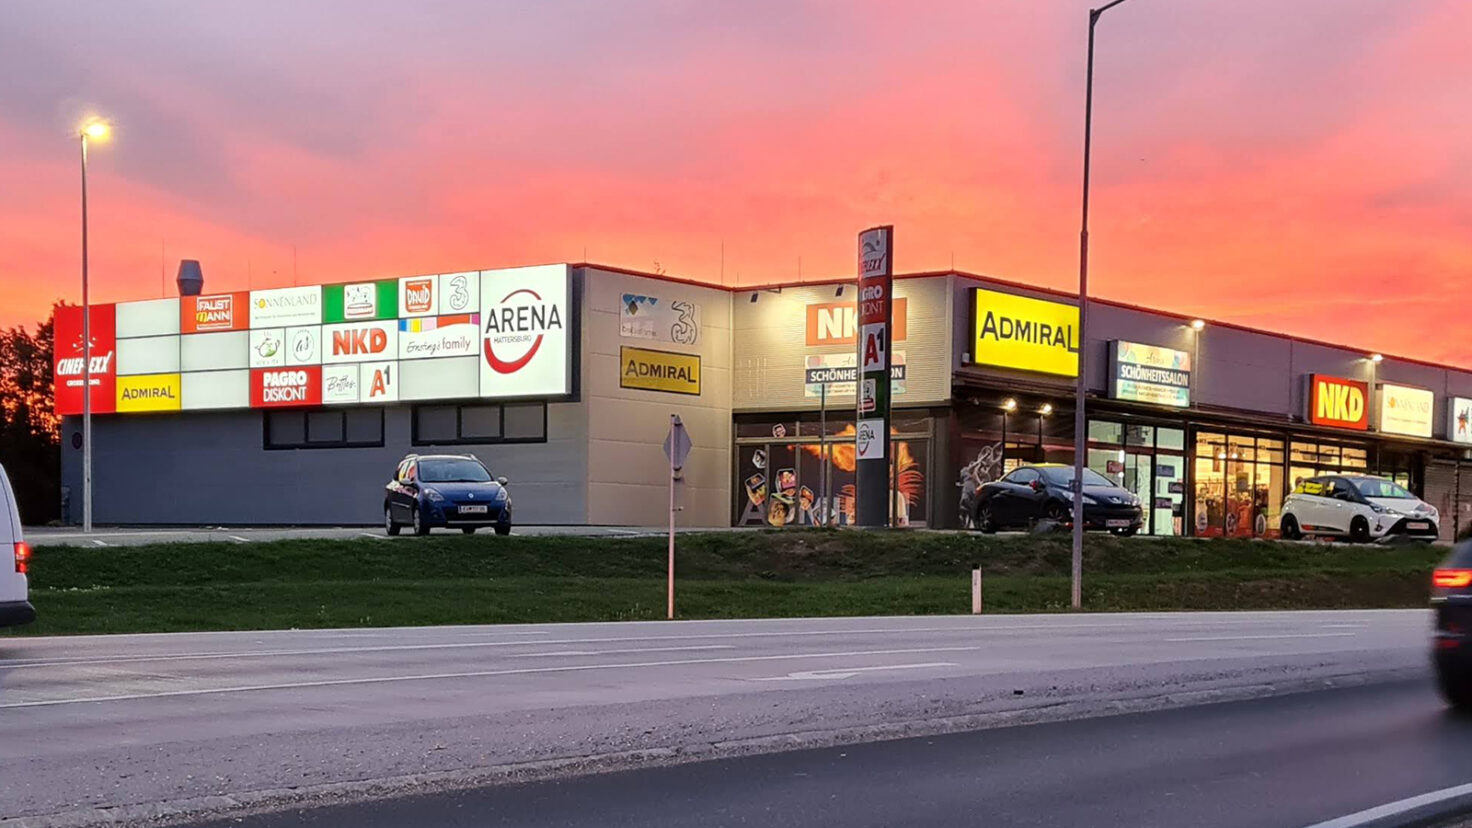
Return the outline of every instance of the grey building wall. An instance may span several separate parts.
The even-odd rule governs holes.
[[[548,441],[544,443],[418,447],[411,445],[411,405],[385,407],[383,448],[265,450],[262,411],[246,411],[93,417],[94,521],[101,524],[207,524],[230,525],[308,524],[376,524],[382,520],[383,488],[406,453],[474,453],[496,474],[508,477],[519,524],[587,522],[586,412],[579,403],[554,403],[548,407]],[[80,432],[81,418],[67,417],[63,424],[63,485],[72,492],[70,517],[76,521],[81,515],[81,452],[71,448],[71,435]]]

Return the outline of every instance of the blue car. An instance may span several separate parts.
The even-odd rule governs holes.
[[[398,535],[402,527],[409,526],[416,535],[427,535],[432,527],[458,528],[468,535],[483,527],[493,527],[498,535],[509,535],[512,524],[512,505],[504,476],[496,479],[474,455],[409,455],[399,464],[394,479],[387,484],[384,502],[384,523],[387,534]]]

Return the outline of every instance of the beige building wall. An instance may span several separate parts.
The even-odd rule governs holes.
[[[726,526],[731,520],[731,296],[726,291],[588,267],[583,269],[582,399],[588,418],[588,524],[658,526],[668,521],[668,465],[662,450],[671,414],[679,414],[694,443],[684,469],[677,526]],[[699,355],[701,379],[699,396],[621,387],[620,346]],[[622,334],[624,295],[657,299],[656,308],[678,301],[694,303],[699,309],[698,337],[692,345]],[[653,325],[663,337],[669,328],[655,313]]]
[[[731,403],[736,412],[758,410],[774,411],[819,409],[820,397],[806,394],[804,379],[808,357],[855,356],[855,342],[832,343],[836,305],[847,306],[849,315],[856,313],[856,286],[850,283],[843,286],[843,296],[835,296],[838,284],[786,287],[780,291],[743,291],[732,294],[732,312],[735,340],[741,344],[735,361]],[[894,280],[895,301],[906,300],[905,340],[893,342],[893,350],[904,354],[906,366],[905,392],[893,395],[892,406],[898,408],[945,403],[951,396],[951,339],[952,295],[947,274]],[[852,407],[855,403],[853,393],[828,396],[828,408]]]

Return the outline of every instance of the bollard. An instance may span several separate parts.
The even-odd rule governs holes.
[[[982,613],[981,570],[979,566],[975,566],[972,571],[971,585],[972,589],[972,614],[978,615]]]

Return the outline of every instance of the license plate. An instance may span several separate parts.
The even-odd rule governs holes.
[[[1119,527],[1120,528],[1128,527],[1130,525],[1130,521],[1126,519],[1110,519],[1105,522],[1106,527],[1111,528]]]
[[[1407,523],[1407,528],[1411,530],[1429,530],[1430,526],[1429,522],[1421,521]]]
[[[462,514],[486,514],[489,508],[485,505],[464,505],[459,507],[459,512]]]

